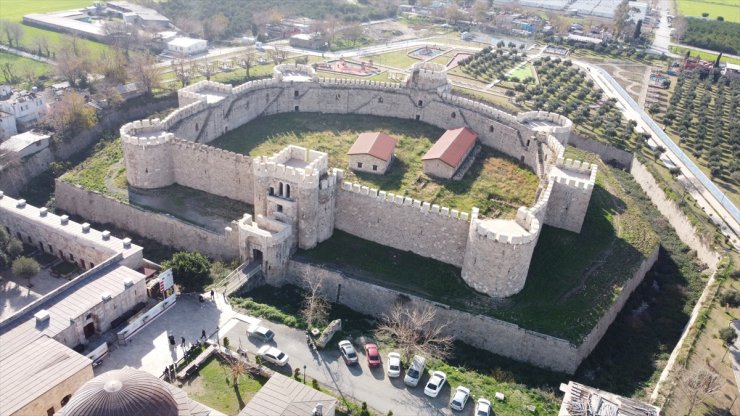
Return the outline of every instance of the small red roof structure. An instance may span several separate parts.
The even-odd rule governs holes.
[[[359,135],[357,139],[348,152],[348,155],[363,154],[367,154],[382,160],[385,161],[389,161],[392,157],[397,141],[396,139],[382,132],[367,132]]]
[[[465,126],[461,128],[447,130],[422,158],[422,160],[429,160],[438,159],[456,169],[468,154],[475,144],[478,135],[473,131]]]

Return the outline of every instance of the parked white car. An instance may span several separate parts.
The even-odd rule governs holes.
[[[418,384],[424,371],[425,363],[425,358],[417,355],[413,357],[411,364],[406,373],[404,380],[405,384],[411,387],[416,387]]]
[[[441,371],[434,371],[431,377],[427,383],[424,392],[427,396],[432,397],[437,397],[439,393],[444,385],[446,381],[446,374]]]
[[[461,411],[463,410],[470,396],[470,390],[467,388],[462,386],[458,386],[453,395],[450,404],[450,408],[454,410]]]
[[[481,398],[477,400],[474,416],[491,416],[492,412],[491,402],[485,398]]]
[[[264,345],[258,350],[257,355],[263,359],[274,364],[282,367],[287,364],[289,359],[288,355],[276,348],[269,345]]]
[[[401,373],[401,358],[400,354],[395,352],[388,353],[388,366],[387,371],[388,377],[392,378],[399,377]]]
[[[351,342],[347,340],[343,340],[338,343],[338,345],[341,353],[344,360],[346,364],[353,364],[358,363],[358,356]]]

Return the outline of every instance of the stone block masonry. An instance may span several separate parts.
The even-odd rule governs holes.
[[[436,309],[440,322],[447,323],[446,329],[450,335],[470,345],[513,359],[556,371],[573,374],[584,359],[590,354],[623,307],[630,295],[642,281],[657,259],[659,247],[656,247],[651,255],[645,259],[625,284],[615,301],[580,344],[575,344],[566,340],[523,328],[515,324],[490,317],[453,309],[441,304],[356,279],[339,271],[296,260],[289,261],[286,277],[278,282],[272,282],[280,285],[288,283],[300,286],[305,286],[304,276],[318,277],[323,279],[323,295],[327,298],[347,306],[356,311],[379,318],[388,313],[397,302],[404,302],[409,308],[430,305]]]
[[[238,233],[234,230],[225,230],[223,234],[217,234],[184,222],[169,216],[144,210],[121,202],[103,195],[57,179],[55,183],[55,199],[57,207],[62,210],[74,213],[95,222],[111,224],[115,226],[155,240],[162,244],[185,250],[198,251],[210,257],[225,259],[239,258]]]
[[[352,235],[401,250],[409,251],[460,267],[462,266],[469,226],[469,214],[414,199],[345,182],[337,193],[335,227]]]

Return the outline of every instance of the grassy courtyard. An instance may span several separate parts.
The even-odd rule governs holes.
[[[333,237],[312,249],[298,254],[311,261],[343,268],[359,278],[405,291],[475,313],[480,313],[512,322],[529,329],[578,342],[589,332],[620,292],[624,283],[657,245],[658,239],[630,195],[623,190],[611,169],[600,163],[599,173],[582,231],[578,234],[545,226],[536,247],[524,290],[515,296],[499,301],[473,291],[463,282],[458,268],[419,256],[370,242],[336,231]],[[574,151],[569,156],[583,159],[591,156]]]
[[[188,395],[192,399],[227,415],[236,415],[262,387],[267,380],[258,379],[248,375],[239,376],[238,386],[234,386],[229,367],[215,358],[211,358],[198,372],[197,376],[184,384],[182,388]]]
[[[478,156],[476,161],[461,181],[449,181],[434,179],[423,174],[421,158],[444,131],[419,121],[358,115],[349,115],[298,113],[288,113],[260,118],[230,132],[213,142],[214,146],[253,156],[270,155],[291,144],[329,153],[329,165],[333,167],[346,168],[348,161],[346,153],[359,134],[368,131],[383,131],[397,138],[396,159],[386,175],[358,174],[346,169],[347,181],[356,181],[368,186],[468,212],[475,205],[485,215],[493,217],[513,215],[520,205],[531,205],[534,201],[538,180],[535,174],[515,161],[486,147]]]

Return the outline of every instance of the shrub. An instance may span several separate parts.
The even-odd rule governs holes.
[[[733,328],[729,327],[726,327],[719,330],[719,337],[727,347],[733,344],[737,338],[737,334]]]
[[[39,273],[40,267],[38,263],[34,259],[26,257],[20,257],[12,262],[12,271],[16,276],[29,279]]]
[[[736,290],[726,290],[721,293],[719,299],[721,305],[727,307],[736,307],[740,306],[740,291]]]
[[[182,286],[184,291],[189,292],[203,292],[206,285],[210,284],[210,273],[211,265],[208,259],[200,253],[194,252],[179,252],[174,254],[172,258],[163,262],[161,266],[165,269],[173,268],[173,274],[178,284]]]

